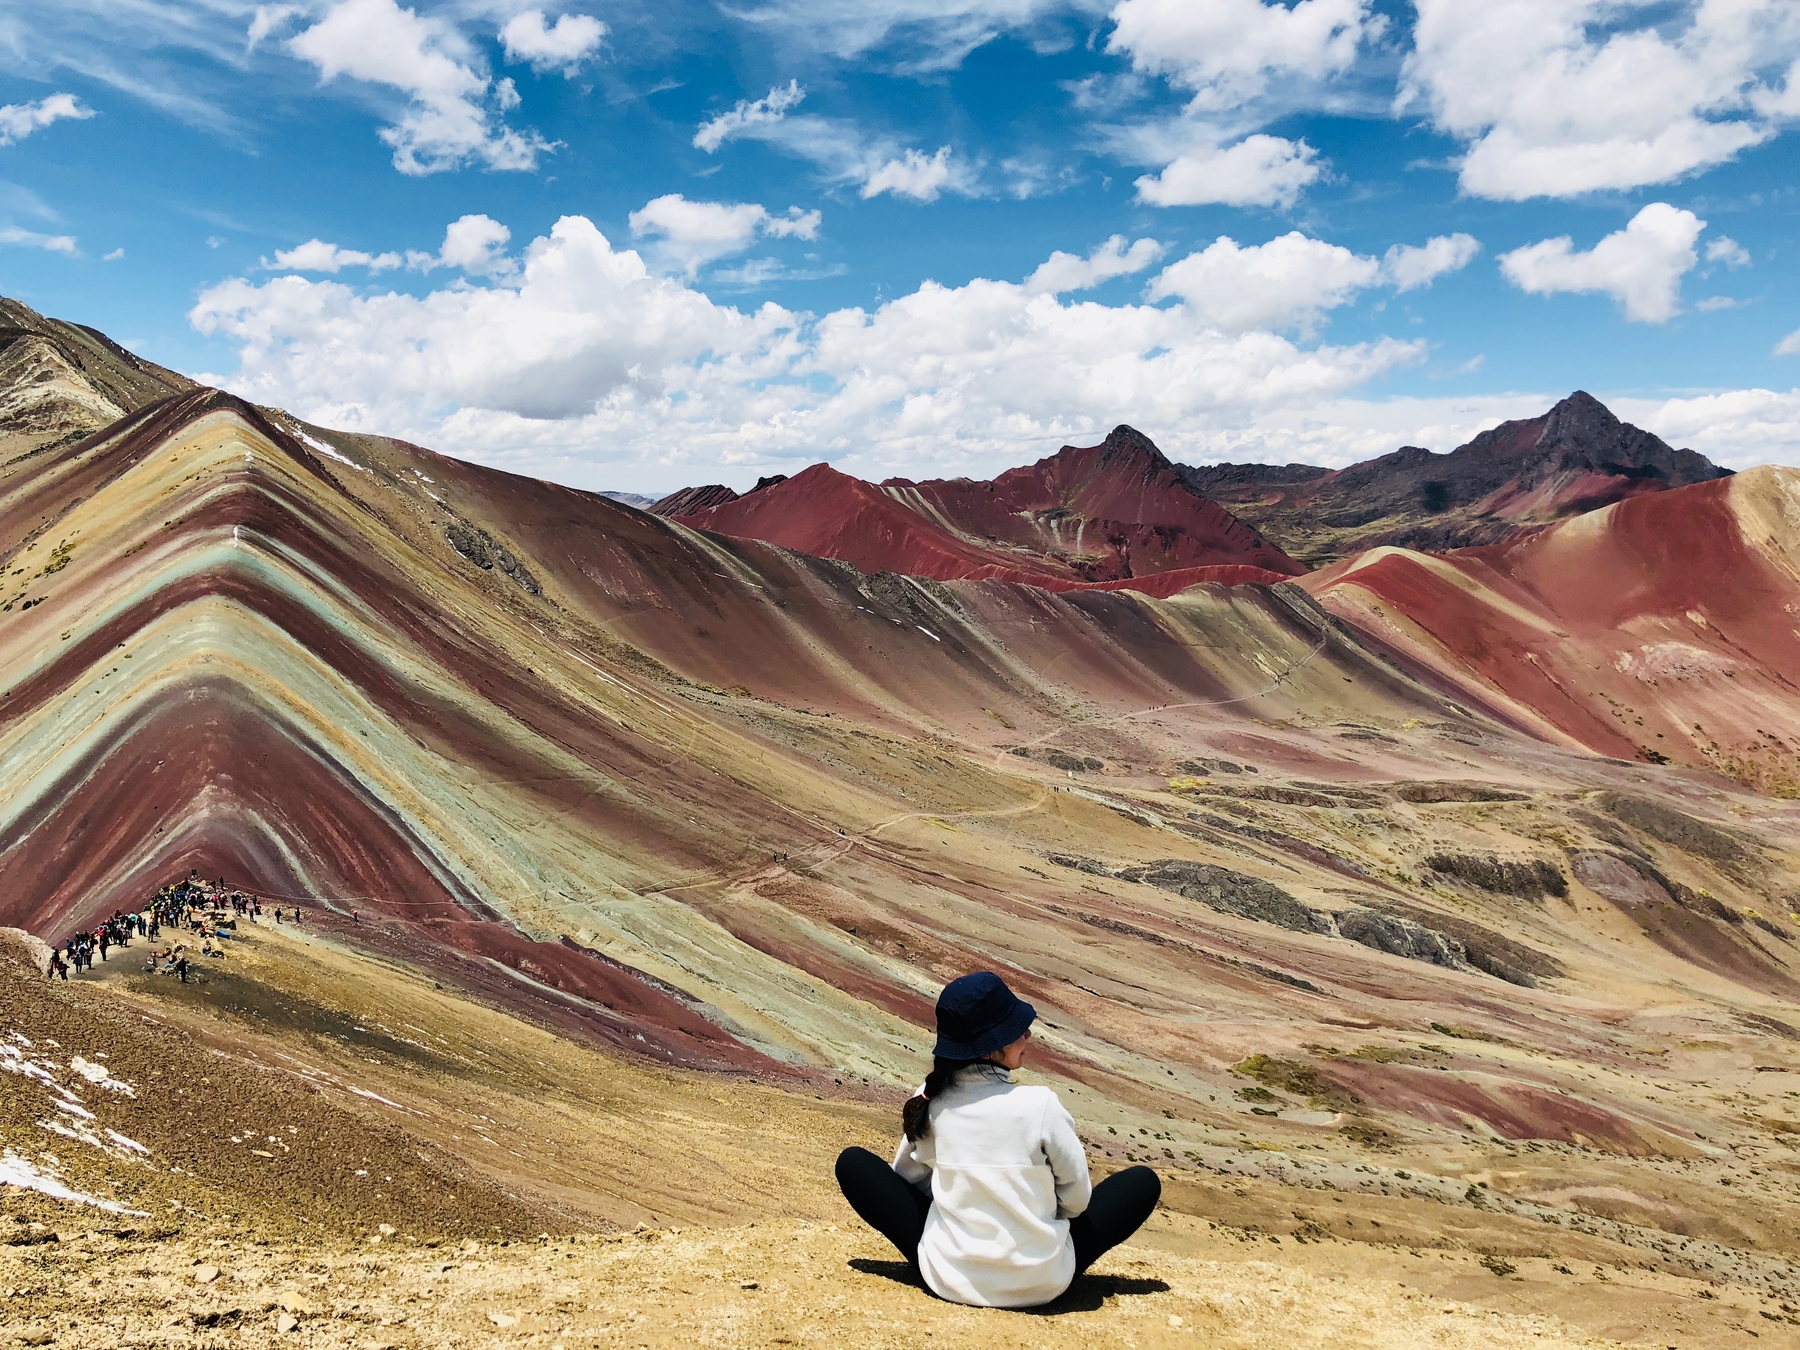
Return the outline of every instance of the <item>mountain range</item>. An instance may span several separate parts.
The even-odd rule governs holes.
[[[993,479],[863,482],[820,463],[797,475],[767,477],[742,496],[722,484],[683,489],[649,506],[654,513],[715,532],[762,540],[860,567],[947,579],[997,577],[1061,590],[1100,584],[1166,595],[1192,582],[1269,580],[1235,568],[1290,576],[1369,548],[1388,545],[1438,551],[1502,542],[1553,522],[1645,494],[1725,477],[1725,471],[1692,450],[1673,450],[1652,434],[1621,422],[1589,394],[1577,391],[1539,418],[1504,423],[1445,455],[1412,446],[1338,471],[1303,465],[1175,465],[1140,431],[1120,425],[1097,447],[1071,448]]]
[[[1129,427],[993,480],[867,484],[822,465],[740,496],[716,489],[652,511],[376,436],[339,432],[165,372],[86,330],[9,306],[0,416],[0,917],[21,953],[131,906],[192,869],[308,913],[303,930],[244,926],[191,986],[116,960],[57,991],[4,965],[0,1017],[32,1045],[111,1046],[136,1096],[65,1085],[144,1151],[39,1127],[66,1117],[25,1092],[0,1094],[0,1144],[65,1185],[190,1224],[195,1242],[230,1241],[262,1206],[354,1228],[357,1252],[454,1229],[461,1196],[506,1233],[831,1214],[830,1152],[880,1141],[925,1061],[936,989],[968,968],[999,969],[1041,1014],[1031,1069],[1069,1102],[1097,1171],[1148,1158],[1166,1172],[1172,1243],[1254,1241],[1266,1259],[1441,1248],[1508,1292],[1474,1257],[1507,1254],[1547,1282],[1572,1261],[1653,1267],[1657,1280],[1725,1280],[1775,1317],[1799,1295],[1800,1213],[1782,1183],[1800,1051],[1800,471],[1772,465],[1729,476],[1608,420],[1582,395],[1414,470],[1393,456],[1370,529],[1417,527],[1404,482],[1452,482],[1441,513],[1497,537],[1443,554],[1383,543],[1313,571],[1308,537],[1219,504]],[[317,1160],[286,1124],[343,1144]],[[1305,501],[1349,502],[1343,470]],[[1619,1318],[1643,1299],[1605,1289]]]

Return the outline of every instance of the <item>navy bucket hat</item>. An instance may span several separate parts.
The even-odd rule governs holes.
[[[991,972],[978,972],[959,977],[945,986],[936,1004],[937,1040],[933,1056],[946,1059],[979,1060],[1021,1038],[1035,1019],[1035,1009],[1015,995],[998,975]]]

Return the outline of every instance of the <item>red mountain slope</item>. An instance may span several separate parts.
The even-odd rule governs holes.
[[[1534,732],[1613,756],[1701,764],[1783,795],[1800,794],[1800,743],[1775,732],[1793,726],[1800,704],[1800,560],[1791,544],[1800,514],[1800,470],[1765,466],[1732,477],[1632,498],[1508,543],[1436,556],[1383,547],[1307,578],[1304,584],[1326,607],[1436,674],[1444,687]]]
[[[686,489],[654,508],[688,525],[853,563],[860,569],[950,579],[1000,578],[1064,591],[1097,584],[1169,595],[1175,573],[1191,574],[1181,585],[1204,581],[1271,581],[1300,574],[1306,569],[1212,501],[1193,491],[1149,439],[1121,425],[1100,446],[1064,449],[1034,465],[1008,471],[992,481],[894,479],[875,486],[822,464],[719,504],[695,508],[695,503],[716,500],[725,488]]]

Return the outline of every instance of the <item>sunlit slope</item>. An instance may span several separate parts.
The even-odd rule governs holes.
[[[689,532],[585,494],[461,465],[390,443],[332,445],[224,396],[204,391],[161,404],[74,448],[10,466],[0,516],[10,550],[0,633],[0,761],[6,764],[0,867],[10,918],[47,934],[119,906],[193,866],[278,896],[305,897],[398,920],[447,947],[478,951],[580,991],[626,989],[635,1014],[683,1032],[682,1054],[756,1060],[741,1037],[782,1058],[869,1060],[859,1040],[898,1044],[936,974],[840,958],[800,919],[743,923],[690,891],[800,846],[830,847],[900,813],[1032,811],[1049,793],[969,759],[959,736],[1171,705],[1277,715],[1359,679],[1365,702],[1395,715],[1438,707],[1433,698],[1326,631],[1304,602],[1258,590],[1193,592],[1169,604],[1105,593],[1062,598],[993,582],[943,588]],[[708,1023],[655,989],[557,943],[570,933],[725,1009]],[[936,746],[931,752],[830,726],[828,746],[801,743],[794,712],[843,710]]]
[[[310,907],[333,942],[663,1063],[752,1072],[778,1082],[915,1083],[936,987],[971,966],[1001,969],[1043,1012],[1037,1059],[1095,1128],[1165,1131],[1168,1153],[1210,1159],[1246,1126],[1285,1148],[1405,1145],[1419,1166],[1458,1165],[1471,1141],[1538,1140],[1615,1157],[1688,1158],[1725,1128],[1699,1099],[1664,1097],[1643,1071],[1673,1044],[1727,1044],[1800,1019],[1795,935],[1780,898],[1800,891],[1782,809],[1679,769],[1623,765],[1507,730],[1478,711],[1495,696],[1409,658],[1447,694],[1389,664],[1292,586],[1195,587],[1172,598],[901,578],[687,529],[573,490],[463,464],[395,442],[325,432],[205,390],[149,408],[92,439],[1,467],[0,904],[8,921],[54,937],[192,867]],[[1095,1146],[1121,1162],[1143,1145],[1109,1134]],[[1561,1184],[1562,1156],[1547,1154],[1533,1184]],[[1752,499],[1776,525],[1787,497]]]
[[[1380,548],[1304,582],[1326,607],[1419,663],[1463,696],[1540,735],[1611,756],[1700,765],[1784,794],[1800,788],[1800,636],[1800,573],[1796,561],[1800,470],[1765,466],[1737,476],[1625,501],[1507,545],[1434,556]]]

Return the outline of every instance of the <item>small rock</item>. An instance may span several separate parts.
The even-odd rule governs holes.
[[[43,1346],[52,1344],[55,1338],[54,1332],[46,1328],[29,1328],[17,1334],[16,1339],[17,1343],[27,1346]]]
[[[1171,1314],[1168,1318],[1168,1324],[1171,1329],[1179,1329],[1183,1324],[1183,1319],[1178,1315]]]
[[[295,1331],[299,1325],[299,1319],[290,1313],[284,1312],[276,1319],[276,1328],[278,1333],[285,1334]]]
[[[497,1328],[506,1329],[517,1325],[520,1319],[517,1315],[498,1311],[490,1310],[487,1315],[489,1319]]]
[[[211,1265],[203,1265],[194,1270],[194,1277],[198,1283],[209,1284],[217,1280],[222,1272],[218,1267]]]
[[[378,1230],[384,1237],[394,1235],[397,1231],[395,1227],[389,1224],[384,1223],[378,1226]]]
[[[755,1281],[743,1281],[739,1283],[740,1289],[747,1290],[757,1290],[759,1287],[759,1283]]]
[[[287,1293],[282,1295],[279,1301],[279,1306],[287,1312],[298,1315],[310,1313],[314,1310],[312,1304],[304,1297],[296,1293]]]

